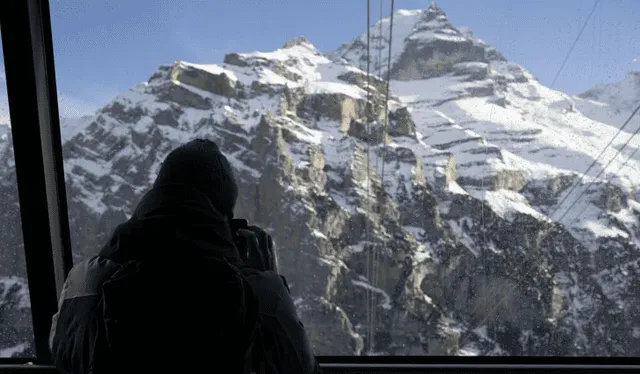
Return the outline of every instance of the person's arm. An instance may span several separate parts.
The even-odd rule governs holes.
[[[246,277],[257,297],[262,324],[261,326],[262,332],[272,345],[271,349],[272,358],[279,371],[285,373],[293,373],[308,374],[320,372],[313,350],[302,323],[299,318],[294,304],[283,277],[272,271],[265,271],[255,272],[251,271]]]
[[[245,238],[245,248],[241,248],[241,257],[246,266],[244,272],[247,279],[256,294],[262,324],[261,328],[264,339],[268,340],[270,355],[279,372],[286,373],[317,374],[321,372],[303,325],[299,318],[285,278],[278,273],[278,263],[276,251],[272,238],[263,230],[256,226],[250,226],[245,230],[239,230],[239,235]]]
[[[101,311],[98,307],[101,296],[102,283],[120,267],[117,263],[101,257],[95,257],[78,264],[69,272],[61,293],[57,312],[53,317],[49,343],[54,363],[59,371],[66,374],[73,374],[88,373],[93,359],[94,347],[98,329],[99,318]]]

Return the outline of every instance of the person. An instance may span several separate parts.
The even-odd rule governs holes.
[[[99,254],[75,265],[67,277],[61,293],[58,312],[54,315],[50,336],[50,347],[55,365],[61,373],[76,374],[83,373],[198,372],[243,373],[319,373],[320,369],[302,324],[299,319],[285,279],[278,273],[277,258],[271,237],[257,226],[244,225],[232,216],[239,191],[229,162],[213,141],[196,139],[173,150],[164,160],[151,190],[143,197],[128,221],[119,225]]]

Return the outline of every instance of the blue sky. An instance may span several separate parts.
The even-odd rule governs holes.
[[[292,38],[304,35],[322,51],[329,51],[365,32],[366,0],[184,0],[180,1],[156,0],[115,1],[51,0],[55,58],[62,113],[69,115],[83,114],[104,104],[115,95],[148,78],[160,65],[182,60],[204,63],[221,62],[225,53],[276,49]],[[438,4],[445,10],[454,25],[470,27],[477,36],[494,46],[509,59],[523,65],[548,86],[596,0],[439,0]],[[602,0],[554,88],[570,93],[579,93],[599,83],[621,80],[628,71],[640,71],[640,0]],[[432,0],[396,0],[396,9],[415,9],[428,7]],[[379,0],[371,0],[372,24],[379,14]],[[387,16],[390,0],[384,0]]]

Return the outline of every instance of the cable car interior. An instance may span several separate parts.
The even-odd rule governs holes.
[[[324,373],[640,372],[640,121],[639,2],[594,0],[557,2],[377,0],[301,2],[90,2],[27,0],[0,2],[1,51],[0,90],[0,373],[56,373],[48,339],[64,281],[74,264],[96,253],[117,224],[128,219],[141,196],[150,188],[162,160],[177,145],[197,137],[213,139],[229,159],[240,185],[235,214],[265,227],[273,234],[281,267]],[[88,104],[78,99],[88,78],[108,87]],[[279,29],[277,16],[308,37],[296,37],[282,46],[279,36],[295,31]]]

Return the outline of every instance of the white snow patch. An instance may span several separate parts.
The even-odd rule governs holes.
[[[447,185],[447,191],[454,194],[464,195],[468,195],[467,191],[462,188],[457,182],[452,182],[448,184]]]
[[[374,293],[376,293],[382,296],[384,301],[383,302],[380,306],[385,309],[391,309],[391,299],[387,293],[381,289],[374,286],[373,286],[367,282],[362,281],[352,280],[352,284],[365,289]]]
[[[517,212],[530,215],[540,220],[550,222],[550,219],[545,215],[539,212],[529,205],[527,199],[520,194],[514,191],[502,189],[495,191],[486,191],[471,189],[470,191],[471,195],[478,199],[484,200],[491,209],[497,214],[504,219],[511,221],[514,219],[513,213]]]
[[[218,65],[212,64],[196,64],[183,61],[179,61],[178,64],[190,67],[204,71],[214,75],[218,75],[225,74],[229,79],[233,81],[237,81],[238,79],[234,72],[230,70],[224,68]]]
[[[17,298],[18,300],[17,308],[20,309],[27,308],[31,308],[30,299],[28,287],[26,280],[16,276],[9,277],[4,277],[0,278],[0,281],[2,293],[0,296],[0,306],[6,304],[8,295],[10,291],[16,287],[19,287],[19,291],[13,297]]]
[[[317,229],[313,229],[311,233],[313,236],[321,239],[328,240],[328,237],[324,234],[318,230]]]
[[[322,81],[318,82],[309,82],[305,87],[305,93],[310,95],[315,94],[341,94],[349,96],[358,99],[364,99],[366,96],[366,92],[360,88],[356,86],[337,82],[325,82]]]
[[[424,261],[433,257],[430,249],[427,244],[422,243],[420,244],[419,244],[414,255],[415,260],[419,263]]]
[[[72,159],[65,159],[65,166],[71,170],[76,166],[81,168],[95,176],[99,178],[111,172],[111,163],[104,160],[93,161],[86,158],[74,158]]]
[[[14,357],[14,356],[24,352],[29,346],[29,344],[27,343],[20,343],[15,346],[7,348],[1,349],[0,350],[0,357],[5,358],[9,358]]]

